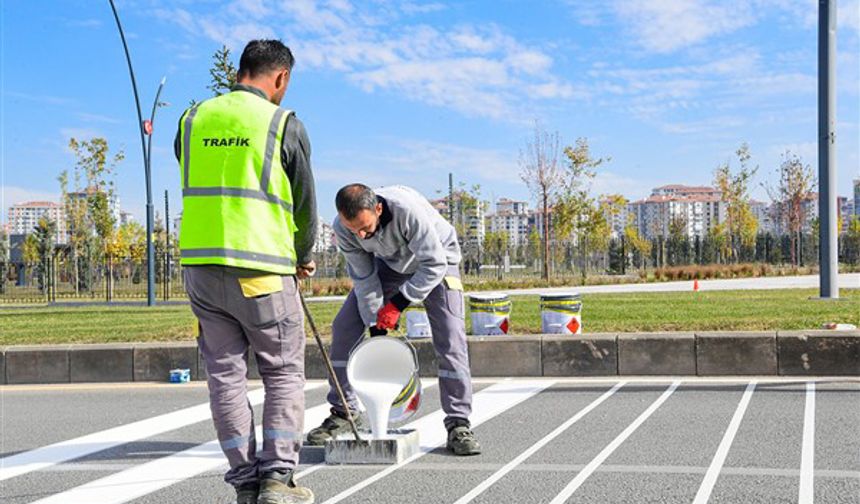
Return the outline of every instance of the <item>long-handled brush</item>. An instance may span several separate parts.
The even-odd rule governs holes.
[[[318,345],[330,377],[335,386],[337,393],[346,413],[347,418],[356,441],[362,441],[354,419],[352,415],[350,406],[346,400],[343,390],[336,375],[330,359],[325,349],[314,320],[302,294],[299,292],[300,299],[305,315],[315,339]]]
[[[327,464],[394,464],[399,463],[418,453],[420,449],[419,436],[417,430],[405,430],[394,433],[383,439],[371,439],[363,440],[360,436],[349,407],[328,355],[325,350],[312,316],[301,293],[300,298],[307,319],[321,352],[329,374],[334,384],[341,402],[345,407],[346,413],[355,439],[331,439],[325,446],[325,459]]]

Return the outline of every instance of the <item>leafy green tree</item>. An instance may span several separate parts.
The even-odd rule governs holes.
[[[22,246],[22,259],[25,265],[32,267],[39,262],[39,258],[38,241],[35,235],[31,233],[25,236]]]
[[[69,171],[64,169],[59,178],[69,232],[69,242],[76,292],[89,289],[92,284],[93,263],[107,256],[106,246],[111,240],[115,225],[115,220],[109,206],[115,195],[115,184],[113,177],[116,169],[125,157],[122,149],[112,155],[106,138],[96,137],[82,142],[74,137],[70,139],[69,146],[76,158],[76,162],[70,177]]]
[[[845,251],[844,255],[846,263],[854,265],[860,264],[860,216],[855,215],[851,217],[848,223],[848,227],[843,240],[845,244],[844,247]]]
[[[528,241],[526,249],[526,254],[529,262],[534,266],[540,258],[542,253],[541,236],[536,228],[532,228],[528,236]]]
[[[582,276],[587,275],[587,258],[590,251],[605,250],[608,246],[609,232],[600,237],[598,230],[608,227],[603,213],[590,195],[590,183],[596,175],[596,168],[610,159],[592,157],[587,138],[578,138],[573,146],[567,146],[564,150],[566,165],[553,210],[556,237],[561,240],[576,239],[579,243],[582,259]]]
[[[460,182],[459,188],[445,198],[450,210],[443,215],[447,220],[454,219],[451,223],[455,229],[461,245],[462,261],[467,273],[471,270],[479,268],[481,262],[482,246],[478,232],[477,227],[481,225],[486,209],[486,204],[481,197],[481,186],[478,184],[467,187],[465,183]]]
[[[670,219],[669,226],[669,237],[667,246],[668,264],[674,266],[688,263],[689,249],[689,240],[686,233],[687,225],[686,219],[680,216],[675,216]]]
[[[751,154],[748,143],[744,142],[735,152],[740,166],[737,172],[733,173],[729,163],[722,164],[714,171],[714,185],[721,191],[721,200],[726,206],[726,225],[723,229],[728,245],[726,259],[737,262],[741,255],[741,249],[754,247],[758,225],[750,207],[749,184],[759,167],[750,165]]]
[[[624,230],[626,246],[630,248],[634,252],[634,256],[639,257],[638,266],[641,270],[645,270],[645,259],[651,255],[652,245],[650,241],[639,233],[638,228],[631,222],[628,223]]]
[[[211,80],[210,85],[206,87],[213,92],[214,96],[219,96],[223,94],[228,93],[237,81],[237,69],[232,62],[230,49],[225,44],[220,49],[216,50],[212,57],[212,66],[209,70]]]
[[[580,226],[582,239],[580,245],[580,249],[582,253],[583,257],[581,272],[582,278],[585,279],[589,268],[589,263],[588,259],[594,254],[599,254],[603,259],[608,252],[611,238],[611,226],[610,222],[607,218],[608,212],[606,208],[606,202],[599,205],[592,204],[587,210],[587,213]]]
[[[56,232],[56,225],[49,219],[42,216],[38,221],[33,233],[27,235],[23,245],[23,257],[25,264],[32,268],[35,275],[40,292],[45,292],[47,287],[48,273],[48,265],[53,253],[54,245],[54,236]]]
[[[9,238],[4,229],[0,229],[0,294],[5,294],[8,277],[9,257]]]
[[[505,255],[508,250],[509,238],[506,232],[502,231],[492,231],[485,234],[484,245],[484,251],[485,257],[496,265],[496,274],[498,279],[502,278],[504,267],[504,259]]]

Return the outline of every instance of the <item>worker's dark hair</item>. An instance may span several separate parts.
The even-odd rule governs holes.
[[[246,46],[241,56],[238,73],[241,76],[255,77],[261,74],[265,74],[272,71],[283,69],[291,71],[295,61],[292,53],[288,47],[283,44],[280,40],[251,40]]]
[[[336,207],[338,212],[348,220],[352,220],[363,210],[374,210],[378,201],[376,195],[373,190],[364,184],[354,183],[343,187],[338,192],[336,196]]]

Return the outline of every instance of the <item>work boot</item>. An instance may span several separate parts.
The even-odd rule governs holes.
[[[350,424],[346,417],[333,409],[331,415],[323,421],[323,423],[318,427],[308,432],[307,439],[308,444],[314,446],[323,446],[329,440],[335,438],[339,435],[352,432]],[[362,429],[366,425],[360,414],[353,412],[353,419],[355,420],[357,428]]]
[[[292,470],[285,472],[276,471],[267,473],[261,478],[259,495],[256,501],[257,504],[314,504],[314,495],[310,489],[298,486],[294,483]]]
[[[481,453],[481,448],[472,431],[468,426],[463,425],[459,425],[451,428],[448,433],[447,448],[456,455],[461,456],[477,455]]]
[[[235,488],[237,496],[236,499],[236,504],[257,504],[258,502],[259,484],[255,482],[251,483],[245,483],[236,487]]]

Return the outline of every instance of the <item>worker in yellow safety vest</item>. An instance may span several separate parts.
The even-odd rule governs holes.
[[[317,214],[310,160],[310,145],[304,126],[294,113],[279,106],[289,83],[294,60],[291,50],[278,40],[255,40],[248,43],[241,56],[236,85],[227,93],[191,106],[181,117],[174,145],[181,172],[183,207],[179,241],[185,286],[199,324],[198,346],[205,361],[213,419],[221,447],[230,465],[224,480],[235,487],[238,504],[313,503],[311,490],[297,486],[292,480],[303,438],[305,324],[298,292],[298,279],[312,275],[316,269],[311,254],[316,234]],[[252,349],[265,390],[261,450],[257,446],[252,406],[247,398],[248,349]]]

